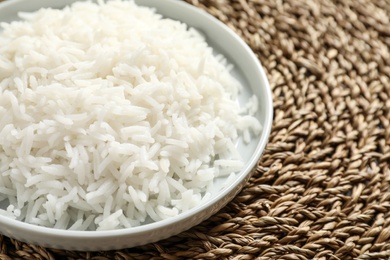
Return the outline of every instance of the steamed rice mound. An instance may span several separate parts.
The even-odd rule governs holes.
[[[131,1],[111,1],[106,3],[79,2],[62,10],[42,9],[34,13],[21,13],[22,21],[2,25],[3,30],[0,34],[0,200],[10,205],[0,213],[19,220],[48,227],[79,230],[105,230],[136,226],[149,221],[157,221],[177,215],[199,204],[210,196],[209,191],[215,178],[232,174],[240,170],[243,165],[234,144],[241,135],[248,142],[251,134],[258,134],[261,130],[260,124],[253,116],[257,107],[256,98],[243,110],[236,101],[241,86],[230,74],[231,67],[222,56],[215,56],[201,34],[182,23],[161,17],[151,9],[137,6]]]

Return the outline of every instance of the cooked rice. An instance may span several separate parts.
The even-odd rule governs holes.
[[[36,12],[20,14],[22,21],[1,24],[3,30],[0,37],[0,201],[7,201],[8,208],[0,210],[0,214],[38,225],[71,230],[105,230],[137,226],[151,220],[156,221],[175,216],[198,205],[211,196],[209,192],[215,178],[232,175],[244,166],[235,145],[240,135],[248,143],[252,134],[259,134],[262,127],[254,116],[257,110],[257,101],[254,96],[246,107],[240,108],[236,99],[242,86],[230,73],[231,67],[222,55],[215,55],[200,33],[180,22],[164,18],[151,9],[137,6],[133,1],[118,1],[104,3],[78,2],[62,10],[42,9]]]

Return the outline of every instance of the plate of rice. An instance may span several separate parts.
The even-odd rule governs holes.
[[[158,241],[187,230],[213,215],[235,197],[250,178],[267,143],[273,116],[271,91],[264,72],[256,56],[240,37],[211,15],[182,1],[174,0],[125,0],[91,1],[10,0],[0,3],[0,233],[25,242],[52,248],[93,251],[127,248]]]

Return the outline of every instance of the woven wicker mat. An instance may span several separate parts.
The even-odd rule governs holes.
[[[204,9],[224,22],[244,38],[258,56],[267,73],[273,93],[275,114],[270,141],[255,174],[243,191],[229,204],[218,213],[205,222],[182,234],[160,242],[127,250],[104,252],[76,252],[47,249],[23,243],[0,236],[0,259],[60,259],[64,258],[75,259],[254,259],[390,259],[390,105],[390,2],[377,0],[314,1],[308,0],[186,0]]]

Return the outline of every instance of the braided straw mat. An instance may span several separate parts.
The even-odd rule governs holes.
[[[390,259],[390,51],[390,0],[186,0],[192,4],[207,11],[225,23],[244,39],[257,55],[265,69],[273,92],[275,114],[273,128],[267,148],[258,164],[257,171],[243,190],[232,202],[208,220],[186,232],[160,242],[126,250],[103,252],[77,252],[48,249],[23,243],[0,235],[0,259],[234,259]]]

